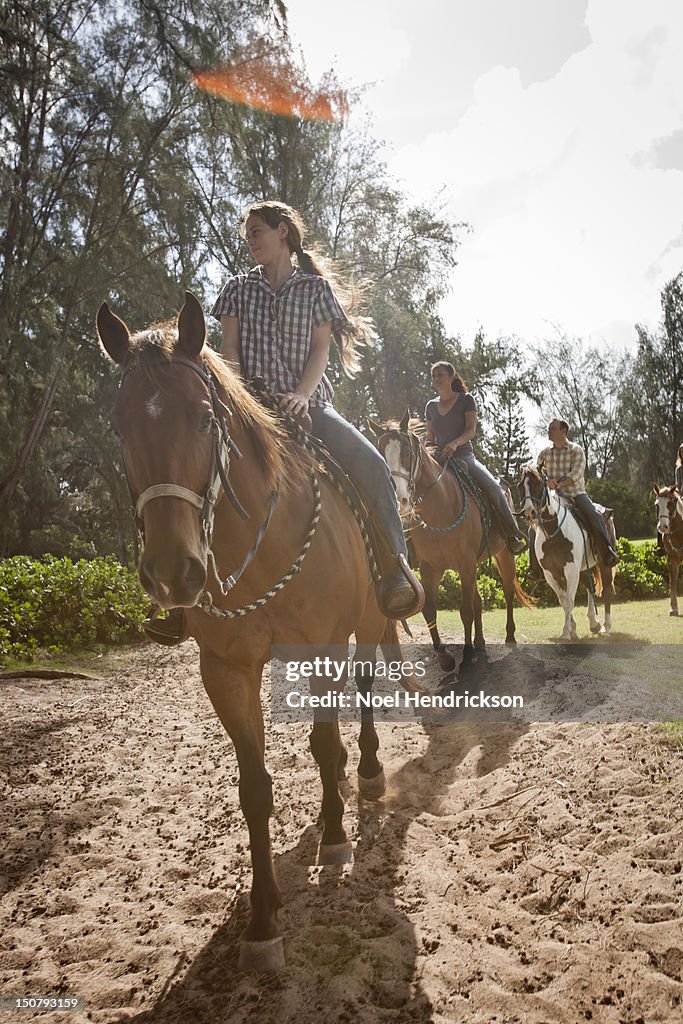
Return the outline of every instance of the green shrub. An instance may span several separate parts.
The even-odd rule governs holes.
[[[665,596],[669,590],[667,561],[665,555],[657,551],[655,542],[635,545],[625,538],[618,538],[617,547],[620,559],[615,580],[616,600]],[[494,562],[478,566],[478,585],[484,610],[505,606],[501,583]],[[544,581],[533,581],[529,579],[529,556],[526,550],[516,558],[517,576],[522,587],[533,596],[539,606],[553,606],[558,602],[552,588]],[[459,608],[461,595],[459,576],[448,569],[440,585],[437,606],[440,610]],[[577,594],[577,602],[586,602],[586,593],[584,585],[580,584]]]
[[[67,650],[98,643],[110,643],[141,638],[140,623],[149,605],[136,574],[113,559],[101,558],[74,562],[67,558],[46,557],[37,561],[24,555],[0,561],[0,662],[12,658],[31,658],[37,649]]]

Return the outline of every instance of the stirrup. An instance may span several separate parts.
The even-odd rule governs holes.
[[[396,558],[397,567],[393,573],[384,575],[382,579],[376,586],[376,593],[378,606],[383,615],[392,619],[404,619],[416,614],[422,609],[425,599],[424,591],[420,582],[412,571],[405,556],[401,552]]]

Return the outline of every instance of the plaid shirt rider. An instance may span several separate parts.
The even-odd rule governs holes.
[[[210,312],[219,321],[222,315],[237,317],[239,321],[242,369],[244,378],[263,377],[270,389],[285,393],[294,391],[302,377],[311,349],[312,332],[314,328],[331,321],[334,329],[348,318],[326,278],[296,270],[275,293],[263,273],[263,268],[258,266],[246,274],[236,275],[227,281]],[[324,374],[310,401],[311,406],[331,405],[334,393],[328,377]]]
[[[585,455],[581,446],[567,440],[565,444],[559,448],[552,445],[542,450],[538,456],[536,464],[538,469],[546,472],[549,478],[562,482],[558,489],[563,493],[573,497],[586,491],[584,476],[586,464]]]

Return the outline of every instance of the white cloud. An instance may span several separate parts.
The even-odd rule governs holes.
[[[532,81],[527,67],[482,62],[467,88],[448,96],[447,27],[434,41],[429,65],[418,42],[425,30],[419,15],[402,4],[364,5],[371,24],[356,36],[355,62],[348,63],[350,38],[343,35],[344,73],[352,66],[360,81],[385,75],[384,85],[368,93],[367,104],[374,110],[378,132],[396,143],[389,166],[411,192],[424,199],[446,183],[453,219],[470,221],[474,231],[464,239],[451,293],[443,308],[448,328],[468,336],[482,323],[486,330],[530,336],[548,333],[547,322],[560,322],[571,333],[604,337],[611,343],[631,344],[635,320],[655,325],[659,316],[659,288],[683,267],[683,168],[658,169],[653,148],[683,126],[683,7],[677,1],[589,0],[585,18],[592,40],[567,58],[559,50],[555,77]],[[413,129],[413,140],[405,144],[406,132],[390,95],[405,95],[406,62],[410,58],[410,112],[423,107],[426,130]],[[503,2],[498,7],[501,18],[514,16]],[[443,85],[434,98],[435,74]],[[294,0],[292,11],[309,1]],[[439,111],[434,131],[433,107]]]

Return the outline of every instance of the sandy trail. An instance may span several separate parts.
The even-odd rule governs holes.
[[[636,725],[381,725],[380,736],[390,792],[378,805],[359,801],[355,784],[356,726],[342,726],[351,755],[345,824],[356,845],[355,865],[343,869],[310,867],[315,859],[320,790],[304,724],[269,727],[268,764],[274,783],[273,846],[285,902],[282,913],[289,965],[275,977],[261,978],[236,972],[238,937],[245,923],[250,875],[247,835],[238,803],[236,757],[202,690],[193,643],[171,652],[147,646],[103,663],[103,680],[12,680],[3,682],[3,824],[0,969],[1,993],[80,996],[88,1002],[84,1012],[4,1015],[8,1019],[159,1022],[393,1021],[647,1024],[683,1019],[683,757],[655,727]]]

